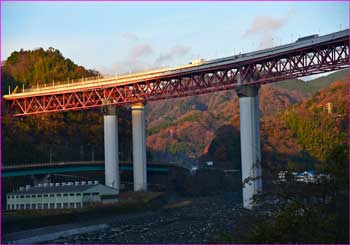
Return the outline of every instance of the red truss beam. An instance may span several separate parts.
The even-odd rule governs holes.
[[[157,100],[201,94],[217,91],[232,89],[237,86],[238,75],[240,75],[245,84],[262,84],[327,72],[345,68],[349,66],[349,38],[334,43],[290,51],[287,53],[247,61],[244,63],[234,64],[212,68],[209,70],[201,70],[190,73],[183,73],[175,76],[167,77],[144,81],[138,81],[128,84],[116,84],[110,87],[92,88],[82,91],[76,91],[58,92],[54,94],[41,95],[29,97],[12,99],[9,102],[9,112],[15,116],[86,109],[100,107],[108,105],[120,105],[146,101]]]

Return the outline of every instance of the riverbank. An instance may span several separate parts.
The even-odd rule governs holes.
[[[6,212],[2,212],[2,234],[5,235],[16,232],[32,229],[59,225],[98,219],[102,217],[107,217],[111,215],[118,215],[126,213],[130,213],[141,212],[147,210],[151,210],[159,207],[165,203],[164,199],[165,193],[159,192],[129,192],[120,194],[118,203],[105,205],[101,205],[97,204],[78,209],[67,209],[45,210],[25,210]]]
[[[121,215],[116,217],[107,224],[106,228],[96,231],[90,232],[83,234],[64,237],[50,241],[49,243],[87,244],[102,243],[202,243],[223,242],[223,235],[228,234],[232,237],[238,236],[241,232],[242,224],[252,215],[251,211],[246,210],[241,207],[241,193],[224,193],[202,197],[182,198],[173,201],[156,210],[132,214]]]
[[[102,212],[98,212],[94,215],[82,215],[74,222],[63,225],[51,226],[20,232],[10,234],[6,234],[4,238],[4,242],[11,243],[21,243],[25,242],[36,243],[62,244],[66,243],[71,244],[134,243],[226,243],[225,237],[238,238],[247,232],[248,225],[252,222],[256,214],[248,210],[242,208],[241,192],[219,192],[213,195],[198,197],[185,197],[174,194],[163,194],[148,200],[147,204],[138,205],[138,209],[129,207],[129,211]]]

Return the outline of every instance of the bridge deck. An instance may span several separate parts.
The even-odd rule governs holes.
[[[346,30],[326,35],[298,41],[290,44],[272,48],[204,62],[199,64],[191,64],[178,67],[149,71],[117,77],[100,79],[93,79],[85,82],[41,88],[33,88],[22,93],[13,93],[3,97],[8,102],[8,112],[15,116],[19,116],[96,108],[111,105],[121,105],[195,95],[237,88],[242,81],[245,85],[262,84],[269,83],[337,70],[349,67],[349,30]]]
[[[165,77],[174,77],[189,73],[212,70],[218,67],[230,65],[240,65],[268,57],[280,56],[281,55],[307,48],[322,44],[326,45],[326,44],[337,40],[341,40],[345,38],[349,39],[349,29],[346,30],[326,35],[292,43],[271,48],[222,58],[208,61],[198,64],[190,64],[174,67],[151,70],[125,75],[101,78],[97,77],[85,78],[80,79],[76,82],[63,81],[50,84],[51,85],[29,88],[25,89],[24,92],[14,93],[4,96],[4,99],[9,100],[16,98],[20,98],[40,95],[70,91],[78,91],[95,88],[108,87],[117,85],[125,85],[140,81],[144,81],[158,79]]]

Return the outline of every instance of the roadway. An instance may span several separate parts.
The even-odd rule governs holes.
[[[46,163],[27,164],[13,165],[3,165],[1,170],[3,179],[5,177],[12,177],[33,175],[44,174],[52,174],[72,172],[100,171],[104,171],[105,166],[103,161],[80,161],[76,162],[68,162]],[[152,162],[147,164],[147,171],[152,172],[167,173],[170,168],[183,168],[179,166],[174,164],[158,162]],[[133,167],[130,162],[122,161],[119,166],[121,171],[132,171]]]
[[[3,97],[9,104],[9,113],[15,116],[27,115],[94,108],[111,105],[133,104],[146,101],[166,99],[201,94],[231,89],[241,85],[264,84],[342,69],[349,66],[349,29],[322,36],[309,38],[288,44],[266,49],[213,60],[196,62],[182,66],[146,71],[125,75],[104,78],[100,77],[82,78],[77,82],[63,81],[36,87],[22,89],[18,88],[10,94]]]
[[[67,91],[86,89],[109,86],[117,84],[122,85],[129,84],[140,80],[145,81],[149,80],[160,79],[164,77],[171,77],[178,76],[190,73],[206,71],[221,67],[241,65],[262,59],[267,57],[271,58],[275,56],[287,55],[291,51],[295,52],[321,44],[326,45],[331,42],[349,37],[349,29],[345,30],[318,37],[316,37],[302,41],[297,41],[292,43],[271,48],[242,54],[235,55],[223,58],[206,61],[174,67],[164,68],[139,72],[104,78],[98,76],[94,77],[78,79],[76,82],[62,81],[50,84],[46,86],[41,85],[37,87],[30,88],[18,93],[14,93],[4,96],[4,99],[20,98],[24,97],[40,95],[50,93],[55,93]]]

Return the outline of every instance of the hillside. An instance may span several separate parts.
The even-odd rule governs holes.
[[[19,118],[14,118],[8,115],[4,114],[2,119],[2,160],[4,164],[15,164],[63,161],[92,160],[104,160],[103,127],[103,114],[100,108],[95,110],[48,114]],[[25,51],[13,52],[7,60],[3,63],[2,72],[2,85],[5,89],[9,84],[13,88],[24,83],[27,86],[36,85],[36,81],[49,83],[53,80],[59,81],[68,78],[78,78],[84,76],[92,76],[99,73],[92,70],[88,70],[74,63],[69,59],[65,58],[58,50],[51,48],[45,50],[41,49]],[[120,145],[121,149],[121,159],[126,160],[131,158],[131,118],[130,111],[123,107],[119,107],[119,139],[125,143]],[[7,113],[4,109],[2,113]]]
[[[336,162],[333,155],[336,155],[340,163],[345,162],[340,158],[348,156],[349,142],[349,127],[348,123],[349,119],[349,80],[342,79],[319,91],[310,98],[290,106],[286,109],[273,115],[263,115],[261,121],[261,135],[262,157],[263,165],[268,168],[277,169],[287,169],[301,171],[314,168],[323,171],[329,162]],[[232,147],[228,150],[228,145],[222,144],[218,147],[216,142],[227,142],[227,137],[239,139],[237,130],[235,133],[227,134],[217,133],[214,140],[210,144],[209,149],[204,159],[210,159],[218,161],[220,166],[220,160],[228,161],[225,167],[232,166],[239,167],[238,163],[239,155],[239,144],[236,142],[231,142]],[[328,111],[326,107],[327,102],[332,104],[332,111]],[[344,170],[347,166],[333,166],[338,172],[340,168]],[[217,152],[224,152],[228,157],[224,158]],[[215,150],[213,155],[212,147]],[[232,157],[233,153],[237,157]]]
[[[32,86],[36,86],[37,84],[50,83],[54,80],[59,81],[63,81],[70,79],[93,76],[100,74],[94,70],[88,70],[83,67],[76,64],[71,60],[63,57],[63,56],[59,50],[52,48],[45,50],[42,48],[32,50],[22,50],[13,52],[2,65],[2,75],[3,79],[2,84],[5,93],[9,85],[14,89],[17,85],[21,87],[23,83],[25,87]]]
[[[221,137],[239,139],[239,107],[238,98],[233,91],[225,91],[216,93],[149,103],[146,107],[147,111],[148,134],[147,141],[148,146],[153,153],[153,158],[161,160],[181,161],[185,158],[185,162],[199,157],[200,161],[210,160],[236,162],[240,159],[238,144],[232,144],[234,148],[224,144],[228,140]],[[278,161],[278,162],[291,165],[295,162],[302,162],[306,164],[312,160],[312,156],[305,151],[291,129],[287,125],[283,117],[285,110],[293,105],[298,105],[312,96],[303,90],[305,85],[297,86],[294,81],[286,81],[281,85],[290,89],[285,89],[275,85],[264,85],[260,90],[260,99],[262,149],[266,164]],[[347,76],[346,71],[339,71],[322,78],[318,78],[309,82],[313,87],[307,91],[317,91],[333,83],[334,78],[344,80]],[[320,85],[316,84],[320,80]]]
[[[324,162],[332,152],[339,146],[348,145],[349,115],[349,80],[343,80],[334,83],[317,93],[311,98],[302,102],[301,104],[290,107],[283,113],[283,118],[289,128],[297,138],[300,145],[304,151],[306,151],[319,162]],[[326,109],[327,102],[331,104],[332,110],[330,111]]]
[[[317,78],[306,82],[302,80],[298,79],[289,80],[283,81],[276,83],[273,84],[273,86],[286,89],[290,91],[297,91],[303,94],[303,95],[310,96],[324,88],[328,86],[332,83],[346,78],[349,77],[349,69],[345,69],[323,76]]]
[[[198,161],[213,160],[223,162],[223,166],[230,164],[239,167],[240,158],[239,131],[239,109],[238,98],[233,91],[224,91],[215,93],[160,101],[149,102],[146,106],[147,128],[147,146],[151,152],[147,155],[155,160],[173,161],[188,164]],[[12,163],[87,160],[100,160],[104,159],[103,128],[103,114],[99,108],[94,110],[52,114],[21,118],[14,118],[4,115],[2,123],[3,129],[3,163]],[[345,80],[346,71],[340,71],[327,76],[310,81],[308,85],[299,84],[294,81],[282,82],[278,85],[265,85],[260,89],[261,133],[263,157],[266,164],[278,162],[293,165],[294,161],[307,163],[311,159],[321,157],[318,153],[309,150],[298,132],[293,120],[308,121],[300,116],[311,114],[305,111],[310,110],[314,113],[321,111],[327,101],[331,101],[336,109],[344,112],[345,108],[343,99],[347,97],[344,88],[338,88],[338,83],[334,83],[324,92],[319,92],[313,97],[307,93],[303,86],[315,84],[310,91],[315,91],[327,84],[331,84],[334,79]],[[96,71],[88,70],[66,58],[57,50],[51,48],[47,50],[41,49],[15,52],[3,63],[2,76],[2,86],[33,85],[38,81],[49,83],[53,80],[61,80],[68,77],[73,78],[98,74]],[[119,128],[120,152],[121,160],[128,160],[132,158],[131,116],[130,109],[126,107],[118,107],[119,113]],[[284,111],[288,108],[294,108],[289,114]],[[292,120],[289,115],[295,114],[294,110],[298,111]]]
[[[231,127],[232,129],[227,131],[235,138],[234,134],[239,134],[239,101],[234,91],[225,91],[216,93],[156,102],[147,103],[147,113],[148,131],[147,144],[151,151],[158,152],[163,152],[162,156],[156,153],[153,158],[164,158],[175,161],[179,160],[185,156],[188,158],[197,158],[208,152],[210,142],[226,127]],[[290,92],[284,89],[274,87],[270,85],[264,85],[260,91],[260,110],[263,116],[271,116],[300,101],[304,97],[299,93],[294,91]],[[238,157],[237,155],[228,154],[231,160]],[[219,153],[212,153],[219,158]]]

